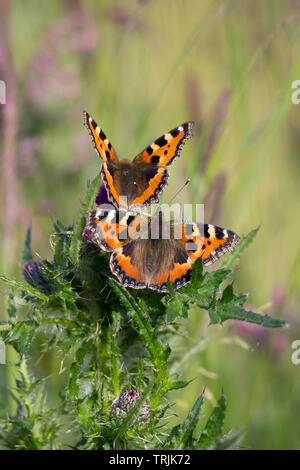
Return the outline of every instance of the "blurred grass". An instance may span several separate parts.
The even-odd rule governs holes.
[[[292,340],[300,338],[299,299],[300,254],[296,236],[299,230],[299,108],[291,103],[291,82],[300,78],[299,5],[291,0],[274,0],[270,2],[255,0],[225,1],[159,0],[117,2],[89,0],[40,2],[30,0],[25,2],[12,2],[10,45],[17,81],[17,99],[19,114],[16,155],[18,188],[10,188],[18,193],[19,207],[14,208],[16,249],[7,259],[7,253],[1,252],[1,273],[21,276],[20,255],[28,224],[33,225],[33,246],[41,257],[47,257],[51,218],[60,219],[66,224],[72,224],[80,208],[80,199],[85,192],[87,179],[92,180],[101,167],[82,122],[82,109],[87,109],[102,127],[121,156],[132,157],[162,133],[189,119],[196,119],[195,137],[183,149],[181,158],[174,163],[164,201],[168,199],[189,176],[192,185],[177,198],[182,202],[202,203],[207,197],[210,189],[217,194],[218,211],[205,210],[212,218],[211,222],[231,228],[242,236],[261,223],[261,228],[234,277],[240,288],[252,291],[249,301],[255,307],[271,301],[270,314],[284,316],[290,323],[290,329],[272,333],[262,341],[259,332],[237,330],[236,326],[207,328],[200,312],[195,310],[186,323],[191,339],[178,341],[183,354],[199,343],[199,350],[185,366],[186,377],[197,379],[184,391],[174,395],[177,411],[183,417],[206,383],[212,402],[224,386],[228,400],[227,427],[244,427],[248,429],[247,446],[257,448],[299,448],[300,427],[298,416],[300,409],[300,391],[299,370],[290,361]],[[249,349],[241,348],[236,340],[224,345],[215,339],[202,346],[208,333],[219,338],[241,336],[249,345]],[[59,364],[51,364],[44,372],[59,370]],[[218,375],[202,376],[203,369]],[[220,175],[224,175],[222,188],[217,182]],[[6,376],[2,365],[2,390]],[[55,391],[55,380],[51,379],[51,388]]]

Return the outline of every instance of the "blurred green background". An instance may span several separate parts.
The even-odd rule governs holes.
[[[60,219],[65,224],[73,224],[88,182],[99,170],[100,164],[83,123],[82,110],[86,109],[104,130],[121,157],[133,157],[157,137],[190,118],[196,122],[194,136],[185,146],[180,157],[172,166],[168,188],[164,191],[164,200],[168,200],[188,177],[193,181],[178,197],[180,202],[205,203],[205,221],[230,228],[242,236],[261,224],[258,235],[244,256],[240,268],[234,275],[235,285],[243,291],[250,292],[249,305],[253,309],[286,319],[290,326],[280,331],[267,332],[260,328],[231,322],[222,327],[208,327],[208,318],[198,311],[193,311],[183,327],[189,334],[173,345],[178,355],[178,367],[192,382],[186,389],[172,394],[177,414],[184,416],[205,384],[208,399],[213,405],[223,386],[228,399],[227,429],[234,427],[247,428],[246,447],[259,449],[300,448],[300,367],[291,362],[292,342],[300,337],[299,297],[300,251],[298,240],[300,199],[299,182],[300,170],[299,105],[291,104],[292,82],[300,78],[300,2],[296,0],[234,0],[230,1],[194,0],[113,0],[15,1],[1,0],[0,39],[0,79],[5,81],[7,89],[6,105],[0,105],[1,123],[1,273],[22,277],[20,256],[27,227],[32,224],[34,247],[37,259],[50,255],[48,239],[52,229],[52,220]],[[50,366],[54,388],[59,366],[55,362]],[[191,354],[184,364],[179,360],[188,350]],[[0,319],[5,320],[5,305],[2,301]],[[7,379],[2,364],[2,391]],[[38,370],[42,377],[50,371]]]

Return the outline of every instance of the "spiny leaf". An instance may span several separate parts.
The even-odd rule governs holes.
[[[201,281],[196,281],[198,285],[195,285],[193,281],[189,284],[181,289],[178,293],[179,296],[183,295],[188,294],[187,298],[191,301],[194,300],[199,306],[207,304],[208,305],[210,304],[213,297],[218,291],[221,284],[227,277],[231,275],[232,270],[228,268],[225,268],[210,272],[206,272],[204,276],[201,277]]]
[[[193,434],[198,423],[201,411],[204,401],[204,392],[198,398],[195,403],[192,409],[188,414],[185,420],[180,424],[172,428],[170,435],[164,447],[166,449],[184,449],[191,448],[192,444]]]
[[[203,276],[203,266],[202,259],[200,258],[198,258],[195,262],[192,269],[192,282],[195,287],[196,287],[201,284],[201,283]]]
[[[86,213],[91,210],[95,202],[99,189],[101,182],[101,178],[98,174],[95,179],[91,183],[88,189],[78,217],[73,230],[73,235],[71,241],[69,252],[69,256],[71,260],[74,264],[78,264],[80,248],[82,243],[82,234],[86,223],[85,218]]]
[[[163,347],[156,337],[155,333],[147,317],[139,305],[131,295],[126,288],[125,288],[117,281],[111,278],[110,283],[113,289],[118,296],[121,302],[126,309],[128,315],[134,322],[138,328],[140,334],[144,340],[150,355],[151,360],[159,375],[166,379],[166,355]]]
[[[16,323],[12,327],[8,332],[5,338],[5,342],[12,344],[19,353],[22,354],[26,353],[28,348],[30,347],[34,336],[36,334],[38,326],[30,322],[21,321]]]
[[[247,311],[243,309],[240,305],[234,305],[230,304],[223,305],[221,309],[218,312],[219,317],[221,322],[230,319],[245,321],[250,323],[254,323],[265,327],[272,328],[277,328],[282,327],[286,322],[283,320],[273,318],[267,315],[262,315],[251,311]],[[218,307],[215,308],[218,310]]]
[[[29,285],[28,283],[14,279],[9,279],[4,276],[0,274],[0,280],[8,284],[12,287],[23,291],[29,295],[30,295],[46,303],[48,303],[49,299],[49,297],[43,294],[37,289]]]
[[[16,308],[14,296],[15,295],[11,294],[9,295],[8,304],[8,311],[7,309],[9,319],[14,319],[16,316],[17,309]]]
[[[224,268],[211,272],[206,272],[201,283],[201,291],[204,291],[206,296],[210,296],[213,291],[218,289],[224,280],[225,280],[233,273],[232,269]]]
[[[113,324],[111,328],[110,329],[110,350],[111,372],[111,378],[113,387],[114,395],[118,396],[120,391],[119,388],[119,378],[118,359],[116,341],[116,336],[118,328],[117,323],[118,314],[117,312],[113,312]]]
[[[215,407],[214,408],[196,445],[197,449],[210,449],[215,447],[217,437],[221,435],[225,417],[226,405],[226,398],[223,392]]]
[[[167,282],[167,287],[170,297],[174,297],[175,295],[175,291],[169,278]]]
[[[163,300],[163,302],[167,307],[166,311],[167,315],[167,321],[170,322],[174,321],[178,317],[186,317],[190,308],[197,305],[199,308],[208,310],[215,303],[217,294],[219,293],[219,288],[223,281],[232,273],[232,269],[222,269],[211,272],[206,272],[204,276],[199,277],[200,275],[201,263],[197,269],[198,275],[196,279],[176,293],[175,297],[166,296]]]
[[[222,296],[222,303],[227,303],[233,300],[234,297],[233,286],[234,285],[230,284],[224,289]]]
[[[188,315],[189,305],[177,296],[173,297],[171,297],[171,299],[167,302],[166,311],[166,320],[168,323],[172,323],[178,317],[186,318]]]
[[[75,402],[77,402],[84,398],[86,394],[84,392],[84,383],[80,381],[81,377],[81,372],[85,373],[87,368],[86,361],[87,363],[90,359],[89,355],[93,348],[93,343],[92,338],[88,340],[83,340],[77,350],[75,355],[75,359],[71,365],[70,370],[70,378],[68,386],[68,393],[70,398]]]
[[[244,436],[245,432],[244,430],[239,429],[234,431],[233,431],[221,437],[217,437],[216,440],[215,450],[233,450],[237,449],[240,444],[241,441]]]
[[[187,418],[185,420],[182,425],[181,436],[180,448],[185,449],[191,447],[192,443],[193,434],[198,423],[200,415],[204,401],[204,392],[198,398],[195,403],[192,409],[188,414]]]
[[[167,390],[169,391],[183,388],[187,386],[189,382],[185,380],[177,373],[172,373],[174,374],[169,375],[168,380]]]
[[[65,256],[67,252],[67,240],[66,236],[60,236],[56,233],[54,233],[50,238],[50,243],[52,250],[54,254],[53,259],[54,262],[56,267],[61,268],[67,267],[66,256]]]

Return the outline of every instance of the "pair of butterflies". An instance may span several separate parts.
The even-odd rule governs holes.
[[[133,162],[118,159],[117,154],[103,131],[86,111],[84,113],[84,123],[90,132],[95,148],[102,161],[101,175],[109,198],[113,205],[108,209],[96,204],[93,209],[86,214],[86,228],[92,239],[102,250],[111,252],[110,267],[122,285],[137,289],[148,288],[160,292],[168,292],[167,284],[169,279],[175,291],[191,280],[192,266],[196,259],[201,257],[204,265],[208,265],[214,262],[227,251],[233,251],[240,237],[234,232],[209,224],[164,222],[161,212],[152,218],[137,213],[137,209],[158,202],[158,197],[166,185],[169,177],[167,167],[179,156],[182,146],[192,135],[193,122],[187,122],[170,131],[157,139],[136,156]],[[169,237],[165,236],[167,224]],[[153,238],[153,226],[156,234]]]

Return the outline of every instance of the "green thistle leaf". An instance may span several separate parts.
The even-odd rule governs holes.
[[[197,449],[211,449],[215,447],[217,437],[221,435],[225,417],[226,405],[226,398],[223,392],[211,414],[204,428],[198,441],[195,445]]]
[[[204,392],[198,398],[195,403],[192,409],[188,414],[185,420],[181,424],[176,426],[172,428],[170,435],[164,447],[166,449],[192,449],[193,434],[198,423],[201,411],[203,406],[204,400]]]
[[[0,280],[10,285],[12,288],[20,290],[31,296],[32,296],[37,299],[40,300],[44,303],[48,303],[49,299],[49,297],[43,294],[37,289],[29,285],[28,283],[14,279],[10,279],[0,274]]]
[[[101,182],[101,178],[98,174],[95,179],[91,183],[88,189],[78,217],[73,230],[73,234],[70,245],[69,254],[70,259],[74,264],[78,264],[79,260],[79,255],[82,242],[82,234],[85,227],[86,220],[85,217],[86,213],[91,210],[95,202],[99,189]]]

